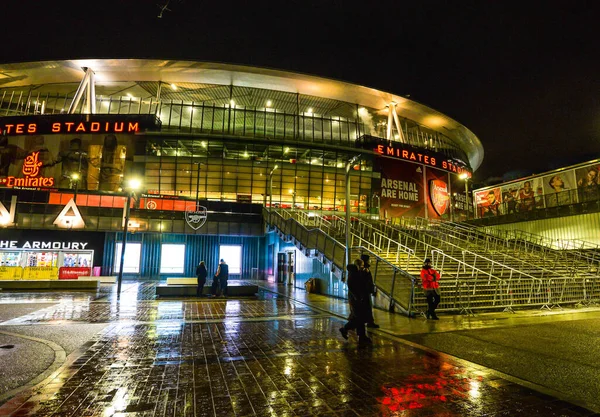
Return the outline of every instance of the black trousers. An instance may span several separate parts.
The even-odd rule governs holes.
[[[226,278],[220,278],[220,291],[221,295],[228,295],[227,291],[228,279]]]
[[[434,290],[426,290],[426,297],[428,305],[428,313],[431,315],[435,315],[435,310],[439,304],[441,299],[440,295]]]
[[[356,332],[359,337],[363,337],[366,336],[365,319],[361,319],[353,318],[348,321],[344,326],[347,332],[348,331],[352,330],[356,330]]]
[[[206,282],[206,278],[202,278],[198,277],[197,284],[197,292],[196,290],[197,296],[201,296],[203,292],[203,288],[204,288]]]

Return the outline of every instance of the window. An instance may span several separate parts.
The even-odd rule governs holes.
[[[125,249],[125,260],[123,270],[124,273],[139,273],[140,260],[141,256],[141,243],[127,243]],[[115,253],[114,272],[118,273],[120,268],[120,264],[122,243],[117,241],[115,249]]]
[[[184,273],[185,245],[181,244],[163,244],[161,248],[161,255],[160,272],[161,274],[168,273]]]
[[[242,258],[242,245],[220,245],[219,252],[219,260],[222,259],[228,264],[229,268],[229,274],[241,274]]]

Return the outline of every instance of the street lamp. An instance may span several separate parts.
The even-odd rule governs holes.
[[[271,213],[272,207],[272,178],[275,171],[276,170],[278,169],[278,165],[275,165],[273,169],[271,171],[269,175],[269,214]]]
[[[80,179],[80,174],[77,172],[73,172],[70,177],[71,181],[71,182],[75,184],[74,191],[74,196],[73,198],[76,205],[76,200],[78,188],[78,184]]]
[[[463,180],[465,184],[465,191],[466,203],[465,207],[467,212],[466,215],[468,221],[469,218],[470,209],[469,198],[469,193],[468,186],[469,174],[465,172],[464,172],[459,175],[459,178]]]
[[[350,182],[350,173],[354,166],[360,159],[363,155],[356,155],[347,163],[345,172],[346,192],[346,211],[345,215],[346,219],[346,243],[345,260],[345,264],[343,268],[344,274],[347,274],[345,266],[350,263],[350,202],[350,193],[351,189]]]
[[[133,179],[129,179],[123,189],[127,193],[127,197],[125,209],[125,217],[123,229],[123,235],[119,268],[118,281],[117,294],[117,298],[120,298],[125,257],[125,252],[127,240],[128,227],[130,212],[131,199],[136,190],[139,190],[141,187],[141,181],[138,179],[131,178]]]

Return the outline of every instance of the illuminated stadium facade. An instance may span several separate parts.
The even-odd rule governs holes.
[[[121,229],[125,178],[139,177],[143,183],[132,206],[132,228],[143,234],[160,233],[227,236],[264,236],[259,205],[337,213],[346,209],[345,183],[346,163],[360,154],[351,174],[350,211],[390,219],[407,216],[460,219],[466,217],[465,180],[483,161],[483,148],[477,137],[459,122],[405,97],[347,83],[312,76],[260,68],[186,61],[99,59],[0,64],[0,121],[2,154],[0,180],[5,230],[57,229],[57,217],[72,197],[85,223],[83,230],[116,234]],[[194,228],[184,214],[207,206],[206,226]],[[17,201],[12,218],[6,215],[15,196]],[[65,228],[77,228],[67,221]]]

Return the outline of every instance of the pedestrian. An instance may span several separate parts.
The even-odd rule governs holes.
[[[373,303],[372,296],[376,296],[376,288],[374,284],[372,274],[370,270],[370,262],[369,264],[370,257],[366,254],[362,254],[361,259],[364,264],[364,270],[367,277],[367,288],[369,292],[369,298],[368,296],[369,303],[369,307],[367,313],[367,321],[366,323],[368,328],[379,328],[380,326],[374,322],[373,309]]]
[[[228,266],[224,260],[225,259],[221,259],[219,266],[215,275],[215,279],[218,281],[217,287],[218,294],[223,296],[227,295],[227,284],[229,273]]]
[[[196,269],[197,283],[197,295],[198,297],[202,296],[204,286],[205,286],[208,273],[206,266],[204,261],[201,261],[197,267]]]
[[[348,322],[338,330],[347,341],[349,331],[355,330],[359,338],[358,340],[359,346],[371,344],[372,340],[367,336],[365,325],[370,304],[369,299],[370,295],[367,275],[364,269],[364,262],[360,259],[356,259],[354,263],[347,266],[348,274],[348,296],[350,307],[350,314],[348,318]]]
[[[427,299],[428,307],[426,314],[426,319],[440,320],[436,314],[435,311],[440,302],[440,294],[441,294],[439,286],[440,275],[431,265],[431,261],[428,257],[425,261],[420,274],[423,288]]]

